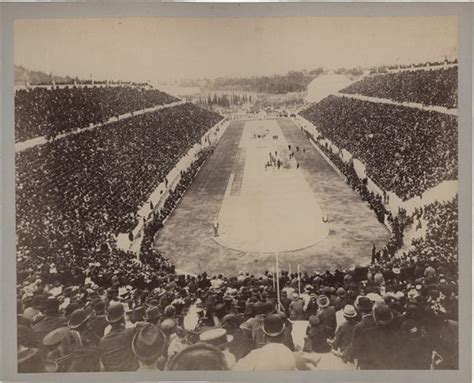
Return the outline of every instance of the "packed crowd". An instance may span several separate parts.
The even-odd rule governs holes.
[[[114,236],[135,226],[137,208],[177,162],[221,117],[188,104],[112,123],[109,127],[86,132],[17,153],[17,356],[19,372],[68,372],[166,370],[308,370],[336,367],[354,369],[453,369],[458,368],[457,199],[446,203],[437,202],[409,215],[401,209],[395,217],[386,210],[382,199],[369,191],[350,163],[346,164],[326,147],[319,145],[346,177],[348,183],[374,211],[380,221],[386,223],[393,235],[383,249],[373,247],[370,265],[349,270],[302,271],[300,275],[281,270],[276,280],[271,272],[255,276],[244,271],[234,276],[198,274],[181,276],[167,259],[152,248],[155,235],[176,206],[212,149],[202,150],[187,170],[145,227],[139,256],[115,249]],[[445,170],[455,166],[456,120],[436,114],[387,108],[382,114],[377,105],[353,100],[329,98],[303,113],[313,118],[322,133],[366,162],[369,174],[384,186],[388,183],[405,195],[420,192],[435,175],[419,173],[421,168],[440,172],[441,156],[445,155]],[[404,232],[415,227],[426,229],[426,235],[416,239],[408,250],[404,250]],[[304,341],[298,344],[294,331],[302,323],[304,327]]]
[[[352,369],[457,369],[458,349],[457,298],[457,201],[431,204],[409,216],[402,210],[395,218],[387,217],[393,234],[385,249],[372,248],[372,260],[369,266],[346,271],[303,272],[300,276],[282,270],[277,282],[271,273],[256,276],[243,272],[236,276],[178,275],[171,264],[153,249],[153,238],[191,183],[196,172],[213,149],[200,153],[145,230],[139,263],[130,255],[112,252],[105,257],[93,256],[76,269],[80,272],[60,279],[58,270],[25,270],[18,279],[18,368],[20,372],[54,372],[165,370],[306,370],[346,366]],[[422,222],[428,231],[425,239],[415,240],[414,247],[407,252],[400,252],[404,228]],[[348,167],[344,170],[349,184],[363,196],[374,210],[384,209],[380,199],[368,192]],[[302,321],[306,327],[303,344],[296,344],[292,330]]]
[[[95,124],[105,122],[111,117],[134,111],[177,101],[178,99],[155,89],[147,89],[129,86],[102,87],[92,86],[78,87],[73,86],[62,88],[57,87],[47,88],[38,87],[31,89],[20,89],[15,92],[15,141],[19,142],[40,136],[53,137],[61,133],[86,127],[91,123]]]
[[[448,65],[457,64],[458,62],[457,58],[451,59],[449,59],[449,61],[446,57],[445,60],[426,62],[408,65],[409,64],[399,65],[392,65],[387,68],[392,69],[401,69],[414,68],[418,68],[434,66]]]
[[[442,106],[448,108],[457,108],[457,89],[458,69],[457,66],[444,69],[421,70],[384,74],[366,77],[341,91],[343,93],[359,94],[367,96],[389,99],[401,102],[411,102],[420,103],[425,105]]]
[[[221,117],[190,104],[179,106],[118,121],[104,128],[85,132],[19,152],[16,156],[16,199],[17,251],[20,271],[25,266],[36,271],[49,268],[52,264],[59,275],[66,275],[65,280],[75,273],[79,279],[90,261],[109,262],[105,255],[119,233],[127,233],[138,224],[136,212],[158,185],[165,180],[167,174],[177,163]]]
[[[429,230],[439,230],[441,220],[447,222],[442,239],[437,241],[434,232],[427,236],[425,246],[432,250],[421,254],[412,250],[399,256],[374,249],[371,265],[347,271],[303,272],[300,276],[281,271],[277,284],[270,272],[258,277],[242,272],[232,277],[202,273],[196,276],[180,275],[147,262],[153,258],[143,258],[132,272],[117,266],[99,268],[113,276],[105,283],[87,269],[82,279],[62,283],[52,282],[36,273],[28,273],[18,284],[18,368],[20,372],[65,372],[163,370],[307,370],[345,365],[352,369],[456,369],[458,364],[457,285],[456,249],[457,231],[457,200],[444,204],[436,203],[414,213],[412,221],[425,220]],[[306,328],[303,344],[296,344],[292,330],[302,321]],[[147,274],[140,267],[156,269],[149,279],[130,279]],[[183,189],[190,182],[183,180]]]
[[[399,197],[404,200],[417,196],[445,180],[457,179],[458,164],[457,159],[457,117],[449,115],[399,106],[380,104],[343,97],[330,96],[302,111],[301,115],[314,124],[319,131],[341,149],[346,149],[366,165],[367,174],[386,191],[393,191]]]

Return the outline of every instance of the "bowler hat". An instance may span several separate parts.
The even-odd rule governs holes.
[[[356,298],[354,305],[357,310],[364,312],[370,312],[372,309],[373,305],[371,301],[368,297],[360,295]]]
[[[147,324],[138,331],[135,335],[132,342],[132,350],[137,359],[142,360],[150,360],[158,358],[162,354],[165,343],[165,339],[164,335],[160,329],[155,326],[151,324]]]
[[[375,320],[377,324],[383,325],[387,325],[392,322],[393,316],[393,315],[389,307],[384,303],[380,303],[376,305],[375,304],[373,311],[373,315]]]
[[[91,314],[86,312],[84,309],[80,308],[72,312],[70,319],[68,323],[68,327],[71,329],[76,329],[78,328],[88,320],[91,316]]]
[[[276,314],[271,314],[267,316],[266,316],[264,320],[263,327],[262,329],[265,334],[266,335],[270,337],[276,337],[283,333],[283,332],[285,328],[285,324],[280,316]]]
[[[108,322],[113,323],[119,322],[119,321],[123,319],[125,314],[125,310],[123,304],[121,303],[113,303],[111,304],[110,304],[107,310],[107,318]]]

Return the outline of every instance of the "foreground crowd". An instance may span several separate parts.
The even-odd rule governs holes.
[[[23,274],[18,287],[18,369],[23,372],[58,371],[131,371],[140,369],[169,370],[299,370],[325,368],[402,369],[457,368],[458,359],[457,242],[457,199],[445,204],[435,203],[415,212],[407,221],[412,227],[427,226],[426,240],[415,240],[413,249],[396,255],[388,248],[373,251],[371,265],[347,271],[303,272],[300,276],[283,271],[278,278],[279,291],[271,273],[256,276],[241,272],[238,276],[230,277],[202,274],[195,276],[178,275],[166,260],[151,250],[153,236],[191,182],[193,176],[208,153],[204,153],[192,166],[149,228],[143,241],[141,264],[122,254],[125,263],[94,264],[84,270],[80,278],[64,280],[48,273]],[[302,324],[306,327],[304,342],[297,344],[297,330]]]
[[[302,111],[301,115],[316,126],[320,133],[330,140],[340,149],[345,149],[365,164],[367,174],[384,190],[391,191],[404,200],[417,196],[446,180],[457,179],[457,117],[436,112],[426,111],[400,106],[381,104],[343,97],[329,96],[320,102]]]
[[[24,90],[16,90],[15,95],[15,141],[19,142],[39,136],[53,137],[64,132],[86,127],[91,123],[95,124],[105,122],[111,117],[159,105],[178,101],[178,99],[156,89],[148,89],[131,86],[121,86],[107,87],[85,86],[81,87],[71,86],[62,88],[55,87],[50,88],[40,87]]]

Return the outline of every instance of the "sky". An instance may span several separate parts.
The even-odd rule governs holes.
[[[455,17],[290,17],[255,18],[149,18],[16,20],[14,27],[14,50],[15,64],[61,76],[67,75],[100,80],[149,81],[153,83],[166,81],[201,78],[214,78],[222,76],[243,77],[258,75],[284,74],[290,70],[312,69],[323,67],[330,69],[389,64],[415,63],[441,59],[446,55],[450,58],[457,57],[457,22]]]

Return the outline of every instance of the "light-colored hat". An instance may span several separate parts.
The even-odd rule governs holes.
[[[317,303],[319,307],[324,308],[329,306],[330,305],[330,301],[328,297],[325,295],[319,295],[317,298]]]
[[[345,305],[345,306],[343,310],[343,316],[347,318],[353,318],[357,316],[357,313],[354,307],[355,306],[349,305]]]
[[[227,334],[227,330],[223,328],[213,328],[203,331],[199,336],[199,340],[208,344],[221,348],[223,347],[233,340],[233,335]]]

